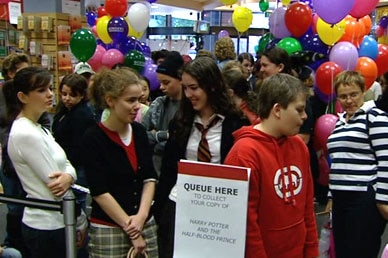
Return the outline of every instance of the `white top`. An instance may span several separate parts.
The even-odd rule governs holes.
[[[55,201],[60,201],[61,199],[53,195],[46,184],[50,182],[49,175],[53,172],[62,171],[69,174],[76,180],[76,175],[75,170],[67,159],[64,151],[55,141],[51,133],[40,125],[26,118],[22,117],[15,120],[11,128],[8,144],[8,152],[23,187],[27,194],[27,197]],[[64,227],[64,220],[63,215],[59,212],[26,207],[24,210],[23,223],[35,229],[48,230],[60,229]]]

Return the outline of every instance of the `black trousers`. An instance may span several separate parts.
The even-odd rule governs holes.
[[[367,192],[345,191],[332,191],[333,201],[332,213],[334,238],[336,255],[337,258],[376,258],[379,252],[381,243],[381,236],[384,231],[386,223],[385,219],[380,214],[376,206],[375,192],[372,186],[369,186]]]
[[[164,208],[159,222],[157,234],[158,236],[158,242],[159,258],[173,258],[174,246],[175,221],[176,203],[168,199]]]

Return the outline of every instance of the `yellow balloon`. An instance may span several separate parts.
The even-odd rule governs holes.
[[[99,38],[104,42],[102,43],[108,44],[112,42],[113,41],[108,32],[108,24],[111,18],[110,16],[106,15],[101,17],[97,20],[96,27],[96,31]]]
[[[232,5],[238,2],[236,1],[238,0],[221,0],[221,2],[225,5]]]
[[[234,26],[238,32],[244,32],[248,30],[252,22],[253,16],[252,11],[248,8],[239,6],[234,9],[232,16],[232,21]]]
[[[337,42],[342,36],[345,32],[345,27],[346,23],[344,19],[339,22],[335,24],[329,24],[324,21],[320,18],[319,18],[317,22],[317,32],[319,37],[325,44],[330,46]]]
[[[285,5],[285,6],[290,4],[291,0],[281,0],[282,4]]]

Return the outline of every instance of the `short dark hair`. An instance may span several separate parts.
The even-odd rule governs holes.
[[[21,63],[29,63],[29,59],[27,55],[22,53],[12,53],[6,57],[3,61],[2,68],[2,74],[5,80],[7,80],[11,79],[8,74],[10,72],[11,72],[15,73],[18,67],[17,66]]]

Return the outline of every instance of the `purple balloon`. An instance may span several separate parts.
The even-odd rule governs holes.
[[[120,17],[116,16],[118,17],[113,17],[109,20],[107,28],[109,36],[111,37],[113,41],[118,42],[119,42],[124,38],[127,36],[129,28],[128,29],[128,24],[123,17]]]
[[[384,29],[386,29],[388,26],[388,16],[383,16],[380,18],[379,25],[379,26],[383,28]]]
[[[334,45],[330,51],[329,58],[330,61],[334,62],[340,66],[343,70],[354,70],[357,64],[358,58],[358,53],[357,49],[351,42],[343,41]]]
[[[147,66],[146,64],[143,70],[142,75],[148,79],[150,83],[150,90],[153,91],[157,90],[160,86],[160,82],[158,80],[156,71],[157,67],[157,65],[155,64],[148,64]]]
[[[314,0],[314,8],[316,12],[321,19],[327,23],[332,24],[336,24],[348,15],[352,8],[354,3],[354,0],[339,0],[341,1],[335,0]],[[367,1],[369,0],[364,0]]]
[[[157,2],[157,0],[148,0],[149,3],[153,3]]]
[[[327,95],[321,92],[317,86],[315,84],[313,88],[314,92],[321,101],[327,104],[330,102],[334,101],[336,97],[336,95],[334,94]]]
[[[225,30],[220,30],[218,34],[218,38],[229,37],[230,37],[229,32]]]
[[[313,10],[313,0],[300,0],[298,1],[306,4],[309,5],[310,9]]]
[[[144,62],[144,66],[146,66],[150,64],[153,64],[153,61],[151,57],[149,56],[145,56],[144,54],[145,61]]]
[[[91,11],[92,12],[87,12],[86,14],[87,22],[90,27],[94,27],[92,26],[96,25],[96,21],[98,17],[96,13]]]
[[[282,7],[278,7],[280,8],[275,9],[273,13],[271,15],[269,19],[269,25],[270,31],[274,36],[276,38],[280,38],[280,39],[291,36],[291,34],[288,30],[285,21],[285,15],[286,9]]]
[[[127,37],[120,43],[120,47],[119,49],[124,55],[128,53],[129,51],[134,50],[135,50],[136,38],[132,37]]]

